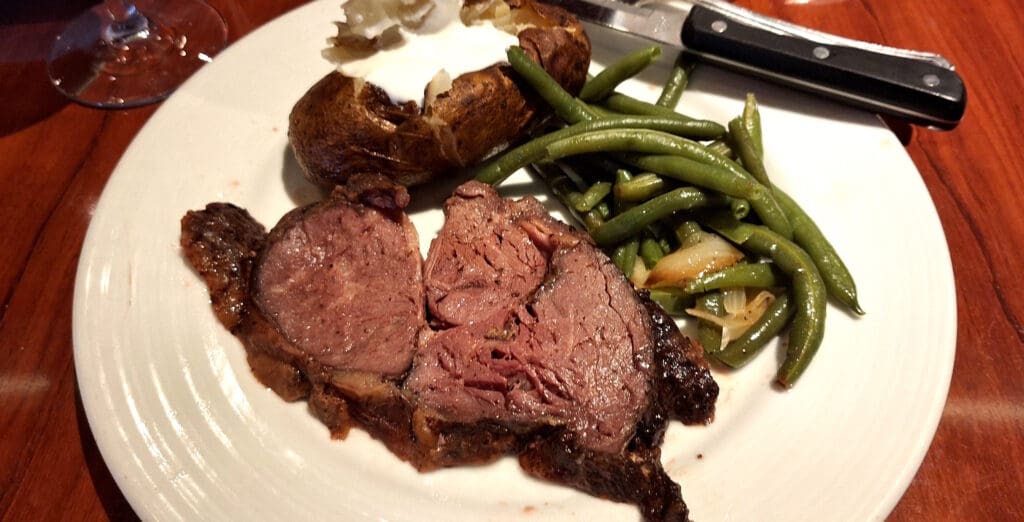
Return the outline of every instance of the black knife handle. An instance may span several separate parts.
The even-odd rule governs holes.
[[[953,129],[962,118],[966,103],[966,89],[960,76],[954,71],[925,60],[874,52],[858,48],[816,42],[794,36],[779,34],[745,24],[729,16],[698,4],[693,7],[682,28],[682,40],[688,51],[708,61],[766,79],[839,100],[881,114],[894,116],[916,123],[944,129]]]

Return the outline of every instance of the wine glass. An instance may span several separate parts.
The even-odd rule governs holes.
[[[94,7],[74,19],[56,39],[48,60],[48,73],[53,86],[70,98],[85,105],[101,108],[128,108],[162,100],[225,46],[227,39],[227,24],[216,10],[200,0],[104,0],[103,4]]]

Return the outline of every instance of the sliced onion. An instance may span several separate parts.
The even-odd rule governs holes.
[[[728,314],[735,315],[743,311],[747,306],[746,291],[742,288],[730,288],[722,290],[722,305],[727,315]]]
[[[629,278],[634,285],[638,287],[643,287],[649,276],[650,272],[647,268],[645,263],[642,258],[638,257],[634,265],[633,271]]]
[[[728,312],[723,316],[718,316],[705,310],[695,308],[687,309],[686,312],[690,315],[717,325],[722,329],[722,339],[720,349],[724,348],[728,342],[741,336],[758,320],[775,300],[775,295],[766,290],[762,290],[747,302],[744,289],[737,289],[744,302],[742,306],[734,312]]]
[[[653,288],[669,286],[682,286],[705,272],[718,270],[733,265],[743,258],[743,253],[726,240],[714,234],[702,233],[700,242],[688,248],[677,250],[665,256],[655,265],[646,281],[646,286]]]

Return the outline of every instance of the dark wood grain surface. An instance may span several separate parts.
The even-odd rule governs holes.
[[[957,359],[949,396],[935,439],[916,477],[889,519],[896,521],[941,520],[1024,520],[1024,269],[1024,158],[1019,130],[1024,119],[1024,12],[1018,0],[743,0],[739,3],[772,16],[850,37],[938,52],[955,62],[970,91],[967,115],[955,132],[912,130],[906,146],[938,209],[951,252],[957,287],[958,323]],[[55,35],[87,2],[1,0],[0,5],[0,357],[0,519],[5,520],[121,520],[135,517],[98,453],[78,399],[71,336],[71,300],[79,251],[93,208],[118,159],[157,106],[113,111],[89,109],[64,100],[46,81],[44,61]],[[291,0],[210,1],[226,17],[235,40],[302,2]],[[887,347],[864,347],[883,352]]]

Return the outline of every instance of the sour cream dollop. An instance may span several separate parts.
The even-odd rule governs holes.
[[[422,107],[427,86],[442,70],[453,79],[463,74],[480,70],[506,60],[506,48],[518,44],[518,37],[496,27],[493,23],[486,20],[466,26],[459,16],[462,0],[437,0],[423,23],[416,29],[398,25],[399,40],[367,57],[353,59],[337,64],[337,69],[346,76],[365,79],[383,89],[395,103],[414,101]],[[375,30],[384,31],[386,24],[378,23]],[[346,9],[348,2],[341,6]]]

